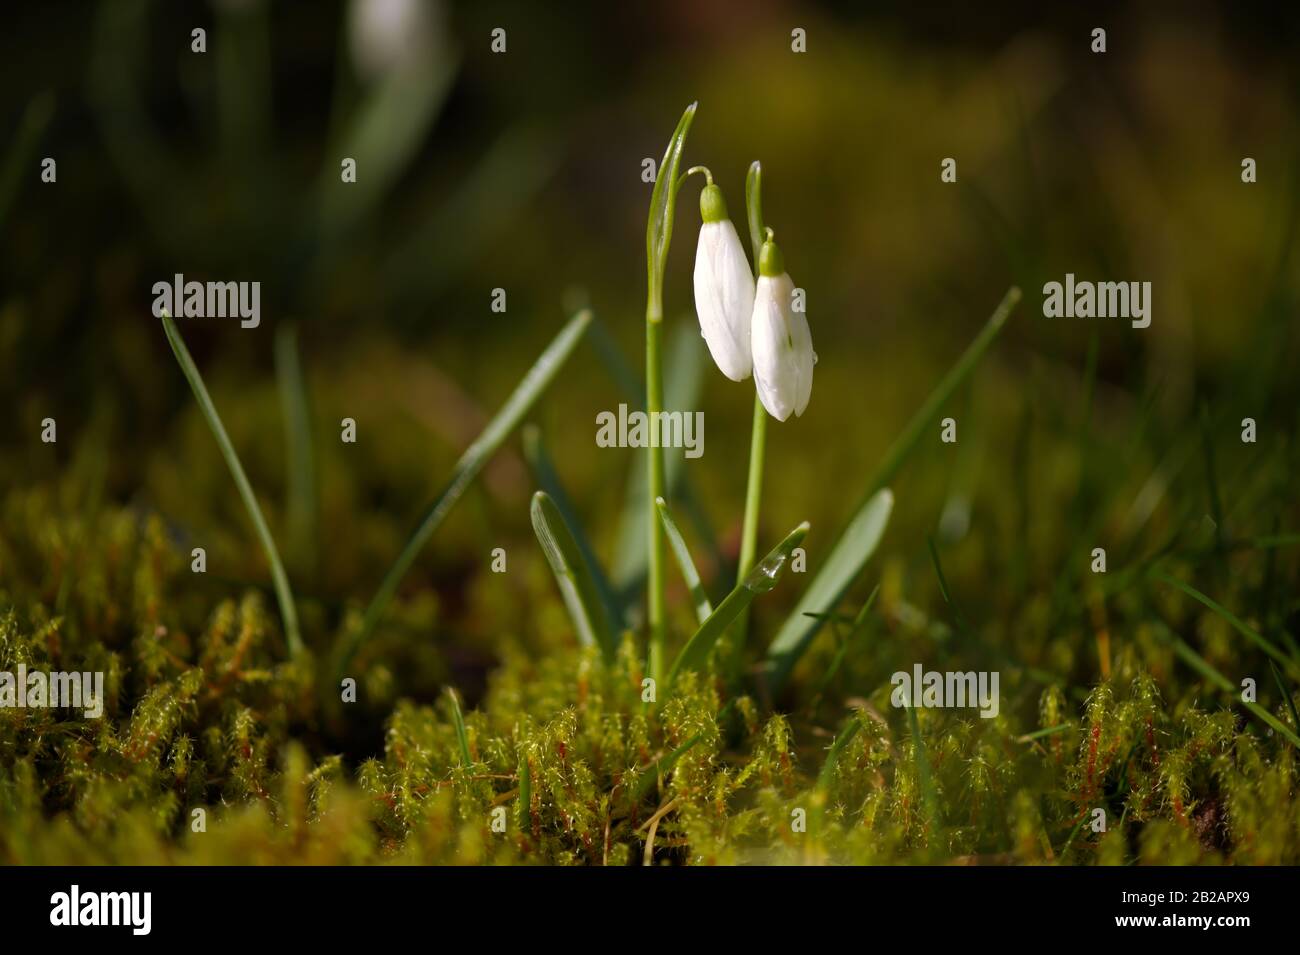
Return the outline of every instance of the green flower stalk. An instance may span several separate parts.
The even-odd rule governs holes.
[[[648,280],[646,315],[646,408],[650,420],[655,421],[663,410],[662,340],[664,274],[672,230],[676,196],[680,184],[678,175],[685,139],[697,107],[693,102],[684,112],[665,151],[652,193],[647,226],[647,258]],[[662,448],[652,441],[647,451],[648,495],[646,518],[648,522],[648,604],[649,636],[648,669],[656,684],[662,683],[666,634],[666,542],[655,501],[665,495],[666,481]]]
[[[751,444],[741,542],[737,570],[737,585],[741,584],[755,561],[758,523],[762,492],[767,420],[767,413],[756,390],[755,395],[751,439]],[[756,159],[750,166],[746,179],[746,196],[747,218],[755,266],[759,264],[765,233],[762,215],[761,194],[761,163]],[[746,607],[733,626],[732,638],[733,670],[739,666],[747,632],[748,612]]]

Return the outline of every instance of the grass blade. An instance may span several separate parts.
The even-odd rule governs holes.
[[[646,796],[661,776],[667,772],[681,757],[703,739],[704,734],[701,732],[694,735],[670,753],[655,761],[639,779],[632,792],[632,802],[636,803]]]
[[[924,800],[928,824],[933,825],[938,821],[938,799],[924,742],[920,729],[915,707],[910,702],[906,707],[909,729],[913,742],[915,763],[919,783]]]
[[[1283,675],[1275,664],[1270,659],[1269,666],[1280,694],[1286,703],[1291,714],[1296,731],[1300,734],[1300,713],[1297,709],[1292,693],[1287,688]]]
[[[758,594],[768,592],[774,587],[791,555],[807,534],[810,525],[806,521],[797,527],[748,574],[742,584],[734,589],[691,637],[674,662],[669,672],[668,681],[670,686],[679,672],[689,669],[699,670],[703,668],[713,647],[736,616],[750,604]]]
[[[881,489],[857,513],[768,649],[764,672],[769,692],[776,694],[824,621],[809,615],[830,612],[840,600],[877,547],[885,530],[893,506],[893,494],[887,489]]]
[[[570,617],[574,624],[579,641],[584,646],[598,646],[607,660],[611,660],[616,649],[612,622],[599,596],[599,591],[591,570],[575,539],[574,534],[553,500],[543,491],[537,491],[532,499],[531,514],[534,530],[556,579]]]
[[[1215,601],[1195,588],[1161,572],[1156,572],[1154,578],[1181,591],[1215,612],[1262,651],[1277,661],[1294,677],[1297,673],[1296,663],[1276,645],[1241,620],[1237,616]]]
[[[861,719],[856,713],[835,738],[828,752],[817,779],[816,790],[823,802],[828,797],[841,753],[862,728]]]
[[[518,758],[519,793],[517,803],[517,823],[522,831],[528,831],[531,813],[531,765],[526,751],[521,751]]]
[[[304,649],[300,635],[296,607],[288,579],[273,539],[244,470],[202,379],[171,316],[164,310],[162,317],[163,326],[171,348],[228,465],[240,496],[253,523],[267,558],[284,625],[286,638],[291,657],[299,657]]]
[[[48,90],[31,99],[24,111],[18,130],[14,136],[0,172],[0,223],[3,223],[19,192],[21,184],[28,171],[28,165],[35,154],[35,150],[53,118],[55,102],[54,93]]]
[[[698,622],[703,625],[714,610],[703,588],[700,577],[681,534],[672,518],[665,500],[661,497],[656,500],[658,512],[670,545],[682,574],[685,583],[694,603]]]
[[[591,574],[598,597],[612,626],[616,626],[622,615],[612,587],[578,518],[576,510],[563,486],[543,441],[540,429],[533,425],[526,425],[522,432],[525,459],[539,488],[548,494],[572,533],[579,551]]]
[[[649,298],[647,305],[648,320],[662,319],[662,303],[661,296],[664,270],[673,227],[676,194],[679,188],[678,173],[684,144],[698,104],[693,102],[686,108],[670,140],[658,169],[652,194],[647,224],[647,251]],[[657,318],[649,318],[657,313]]]
[[[926,400],[888,451],[869,481],[864,501],[891,483],[924,434],[928,432],[945,403],[970,375],[999,333],[1021,297],[1021,290],[1013,285],[1007,292],[984,327]]]
[[[1262,721],[1284,737],[1300,750],[1300,737],[1275,717],[1266,708],[1255,702],[1248,702],[1240,699],[1240,687],[1237,686],[1196,652],[1192,647],[1171,631],[1165,630],[1164,636],[1180,659],[1223,693],[1229,695]]]
[[[460,752],[463,766],[470,767],[473,763],[470,749],[468,736],[459,699],[454,689],[449,687],[446,692]]]
[[[585,309],[570,320],[532,366],[498,413],[460,458],[450,479],[428,507],[405,546],[383,580],[358,627],[341,639],[338,658],[340,673],[373,630],[387,609],[401,581],[421,550],[452,508],[463,495],[486,463],[528,412],[571,354],[592,320],[591,313]]]

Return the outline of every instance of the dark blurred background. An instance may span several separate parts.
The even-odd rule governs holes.
[[[747,164],[763,161],[765,218],[778,230],[794,282],[804,288],[819,362],[809,412],[770,430],[764,542],[806,517],[827,535],[852,513],[871,467],[1013,282],[1026,299],[973,385],[958,396],[959,450],[930,449],[905,473],[893,542],[926,573],[923,529],[977,541],[953,571],[987,575],[1004,530],[1018,521],[1049,537],[1081,471],[1120,465],[1072,442],[1090,349],[1096,349],[1095,425],[1123,436],[1149,404],[1167,430],[1151,432],[1109,520],[1123,524],[1142,485],[1203,401],[1226,427],[1251,413],[1275,436],[1296,431],[1293,233],[1300,175],[1296,125],[1300,9],[1292,4],[973,4],[717,2],[678,0],[654,4],[138,2],[10,4],[0,45],[4,177],[0,184],[0,483],[47,494],[100,460],[99,496],[155,511],[215,545],[217,568],[260,560],[222,463],[151,311],[153,283],[183,272],[188,279],[261,281],[261,327],[245,331],[233,320],[182,321],[182,329],[277,529],[283,526],[284,444],[273,347],[278,328],[295,326],[314,411],[323,539],[291,560],[301,589],[327,602],[366,600],[424,502],[571,310],[590,303],[608,334],[607,351],[584,345],[534,415],[604,559],[615,564],[624,479],[640,458],[594,448],[595,414],[627,399],[608,370],[612,346],[638,374],[643,364],[645,157],[658,158],[685,104],[700,103],[684,159],[710,166],[740,222]],[[727,561],[740,530],[752,392],[705,367],[697,382],[707,424],[705,457],[686,466]],[[417,574],[443,581],[481,567],[496,540],[529,548],[526,475],[512,445],[423,557]],[[1153,325],[1043,319],[1041,285],[1072,271],[1081,279],[1152,281]],[[672,333],[699,355],[691,298],[697,187],[682,191],[665,295]],[[1014,511],[1008,461],[1032,454],[1037,512]],[[358,445],[339,445],[338,420],[357,419]],[[358,158],[358,184],[339,183],[340,159]],[[39,444],[40,420],[58,419],[58,445]],[[40,183],[40,159],[57,158],[57,185]],[[958,160],[958,183],[939,182],[944,157]],[[1258,184],[1241,183],[1242,158],[1258,162]],[[1107,29],[1107,53],[1091,53],[1091,29]],[[493,616],[481,606],[463,626],[491,628]],[[492,288],[507,290],[507,313],[489,310]],[[207,53],[191,52],[193,28],[205,28]],[[793,28],[806,30],[807,53],[791,52]],[[489,50],[496,27],[506,30],[506,53]]]

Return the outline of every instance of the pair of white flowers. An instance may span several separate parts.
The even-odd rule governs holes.
[[[695,303],[702,334],[717,366],[729,378],[737,382],[754,375],[758,396],[768,413],[781,421],[803,414],[810,397],[815,356],[806,315],[793,307],[795,287],[785,269],[782,254],[769,228],[759,256],[756,284],[739,237],[727,213],[721,190],[710,181],[700,195],[702,221],[694,272]]]

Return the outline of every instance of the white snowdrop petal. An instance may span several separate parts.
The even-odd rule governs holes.
[[[799,382],[795,348],[788,319],[793,285],[787,274],[776,277],[760,276],[756,288],[752,324],[753,370],[759,398],[770,415],[784,422],[796,408]]]
[[[811,394],[813,367],[816,361],[816,356],[813,350],[809,324],[804,313],[792,310],[789,317],[790,332],[794,345],[794,359],[796,374],[795,403],[795,414],[800,417],[808,404]]]
[[[702,334],[719,369],[730,379],[739,382],[750,375],[752,366],[750,335],[755,288],[753,277],[733,222],[725,220],[705,223],[701,226],[694,273],[695,302]]]

